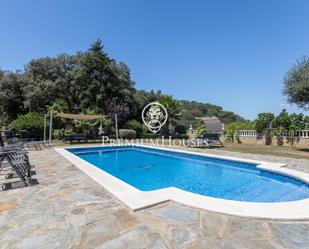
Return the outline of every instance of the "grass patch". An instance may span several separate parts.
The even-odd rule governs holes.
[[[308,146],[287,146],[289,145],[283,146],[270,145],[248,144],[243,144],[225,143],[223,148],[221,149],[223,150],[239,152],[247,153],[256,154],[266,155],[281,156],[300,159],[309,159],[309,150]]]

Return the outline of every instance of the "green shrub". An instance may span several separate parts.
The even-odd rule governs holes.
[[[67,135],[67,131],[63,128],[61,129],[57,129],[53,130],[53,135],[54,139],[61,140]]]
[[[206,130],[204,122],[201,120],[199,120],[197,124],[196,131],[196,137],[201,139],[205,136],[206,132]]]
[[[136,131],[127,129],[120,129],[119,132],[119,137],[123,139],[135,139],[136,137]]]
[[[226,143],[234,143],[235,140],[238,144],[242,143],[241,139],[240,138],[238,130],[229,130],[224,132],[224,138]]]
[[[132,119],[133,120],[129,120],[125,125],[125,128],[128,129],[136,131],[137,135],[139,136],[143,131],[143,126],[139,121]]]
[[[230,131],[226,131],[224,132],[225,142],[229,143],[233,143],[234,141],[235,134],[235,130],[228,130]]]
[[[15,120],[9,125],[9,129],[16,133],[20,130],[27,130],[30,134],[31,137],[36,138],[41,138],[43,137],[44,125],[44,118],[39,113],[31,112],[24,115],[19,115],[16,120]]]

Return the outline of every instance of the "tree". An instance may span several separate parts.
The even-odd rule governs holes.
[[[66,103],[68,111],[72,113],[79,113],[88,108],[100,108],[102,112],[107,112],[110,102],[121,103],[125,103],[129,109],[134,107],[133,93],[134,91],[134,82],[131,80],[130,71],[126,64],[122,62],[118,63],[109,57],[103,50],[103,46],[100,40],[96,40],[86,52],[79,52],[74,55],[69,55],[63,54],[54,58],[50,57],[45,57],[30,61],[26,66],[23,75],[27,84],[24,85],[25,99],[24,106],[30,110],[42,113],[46,113],[46,106],[50,106],[54,103],[55,99],[61,99]]]
[[[277,128],[283,128],[285,130],[289,130],[290,127],[292,122],[291,123],[291,119],[287,111],[285,110],[287,109],[283,109],[279,115],[275,118],[274,123],[274,127]]]
[[[126,130],[127,129],[130,129],[136,131],[136,133],[138,136],[142,134],[143,130],[143,124],[136,120],[132,119],[133,120],[129,120],[125,125]]]
[[[129,108],[129,104],[132,100],[134,82],[130,78],[130,72],[128,67],[123,63],[117,63],[113,60],[109,58],[107,54],[103,50],[103,46],[100,40],[98,40],[92,44],[87,52],[81,57],[80,64],[80,69],[76,81],[80,83],[82,90],[80,96],[82,108],[93,107],[98,107],[102,108],[103,112],[107,113],[110,106],[110,101],[116,105],[122,105],[126,104],[126,108]]]
[[[271,125],[275,118],[274,114],[270,113],[259,113],[257,119],[255,121],[255,127],[257,132],[260,133],[265,131],[267,129],[265,128],[270,128]]]
[[[59,68],[58,69],[60,73],[57,79],[56,83],[57,87],[56,88],[57,94],[56,98],[61,98],[67,103],[68,109],[67,111],[71,113],[78,113],[82,111],[81,106],[81,93],[84,86],[83,82],[79,81],[79,77],[81,68],[79,63],[81,59],[85,54],[81,52],[76,53],[78,54],[73,55],[69,55],[63,54],[55,58],[54,58],[57,62]]]
[[[16,118],[18,114],[22,114],[25,112],[24,103],[24,97],[23,86],[25,83],[22,76],[19,72],[15,73],[9,72],[1,72],[0,83],[0,121],[6,123],[11,121]]]
[[[235,113],[227,111],[223,111],[223,110],[219,112],[218,112],[217,116],[223,123],[226,122],[224,123],[236,122],[240,122],[244,121],[244,119],[238,115],[235,114]]]
[[[294,113],[290,115],[291,124],[290,127],[294,129],[299,130],[305,129],[304,115],[302,113],[298,114]]]
[[[159,100],[162,96],[161,91],[156,91],[156,92],[152,90],[149,92],[147,92],[143,90],[135,90],[133,93],[132,102],[129,103],[131,117],[139,121],[142,121],[141,116],[142,111],[144,107],[148,104],[152,102],[159,101]]]
[[[78,52],[72,55],[62,54],[55,57],[45,57],[31,60],[25,67],[23,71],[15,72],[7,72],[0,70],[0,122],[6,125],[17,117],[18,114],[24,114],[28,112],[36,112],[40,114],[45,114],[50,109],[60,112],[82,113],[88,110],[95,110],[100,114],[118,114],[120,125],[125,123],[128,120],[134,119],[141,122],[141,113],[144,106],[151,102],[158,101],[163,101],[168,110],[169,114],[168,126],[183,125],[187,130],[190,124],[194,125],[196,121],[195,117],[207,116],[217,116],[224,122],[243,120],[241,117],[231,112],[226,112],[219,106],[191,101],[176,101],[170,96],[165,96],[159,91],[152,91],[148,92],[134,88],[134,82],[131,78],[130,68],[124,63],[115,61],[105,52],[101,41],[98,40],[91,44],[89,50],[82,52]],[[182,116],[182,120],[178,120],[180,112]],[[67,124],[73,122],[69,121],[63,121]]]
[[[107,98],[107,91],[108,83],[112,85],[111,79],[112,71],[110,65],[110,58],[108,58],[107,54],[103,52],[103,46],[100,40],[98,40],[91,44],[89,49],[81,58],[78,63],[79,67],[77,67],[76,72],[76,76],[75,80],[81,89],[79,97],[81,101],[80,106],[83,109],[96,106],[103,108],[104,106],[104,102]]]
[[[111,119],[115,121],[114,119],[115,119],[114,115],[116,114],[117,116],[117,120],[120,126],[126,119],[129,115],[129,109],[126,103],[122,102],[118,103],[114,101],[106,101],[105,106],[105,113],[111,115]]]
[[[309,109],[309,57],[303,57],[302,59],[297,61],[295,65],[288,71],[284,78],[283,83],[284,81],[284,86],[283,93],[287,96],[288,100],[290,103],[294,103],[300,107],[305,109]]]
[[[26,83],[24,86],[25,100],[24,104],[26,108],[30,111],[35,111],[43,114],[46,110],[46,106],[52,102],[55,98],[59,98],[57,86],[57,81],[59,78],[62,71],[57,62],[54,58],[46,57],[30,61],[26,66],[24,76]]]
[[[289,135],[288,140],[291,144],[292,145],[294,144],[296,132],[299,130],[305,129],[304,115],[302,113],[298,114],[294,113],[290,115],[290,121],[291,123],[289,129]]]
[[[251,121],[247,120],[248,121],[242,121],[232,122],[225,125],[224,129],[225,131],[234,130],[238,131],[241,130],[254,130],[255,128],[255,123]]]
[[[305,116],[304,119],[304,129],[308,130],[309,128],[309,116]]]

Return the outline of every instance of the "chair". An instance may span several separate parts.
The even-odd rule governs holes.
[[[220,137],[222,133],[223,129],[224,126],[222,122],[218,117],[212,116],[207,116],[205,117],[198,117],[197,119],[202,121],[202,123],[205,127],[206,134],[203,136],[203,140],[208,141],[206,142],[210,145],[217,143],[219,143],[223,148],[224,146],[222,142],[221,143]]]
[[[15,146],[6,146],[1,148],[0,153],[0,157],[4,158],[8,163],[11,168],[17,175],[21,180],[23,182],[24,186],[32,185],[31,172],[31,170],[32,166],[31,166],[27,152],[24,149],[22,145],[16,146],[18,145],[13,145]],[[8,173],[5,178],[9,179],[13,177],[13,173]],[[3,184],[2,189],[4,186]]]

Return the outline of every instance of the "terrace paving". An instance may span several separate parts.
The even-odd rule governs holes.
[[[133,212],[112,196],[103,188],[52,149],[47,149],[42,151],[35,151],[30,153],[31,162],[35,165],[36,177],[40,184],[25,188],[19,188],[6,191],[0,191],[0,248],[20,248],[25,249],[42,248],[46,249],[53,248],[64,248],[149,249],[181,248],[186,249],[212,248],[237,249],[251,248],[256,249],[262,248],[269,249],[309,249],[309,220],[293,222],[252,219],[236,217],[192,208],[173,202],[169,202],[135,212]],[[289,167],[309,172],[309,161],[293,159],[253,155],[212,150],[210,153],[289,163]]]

